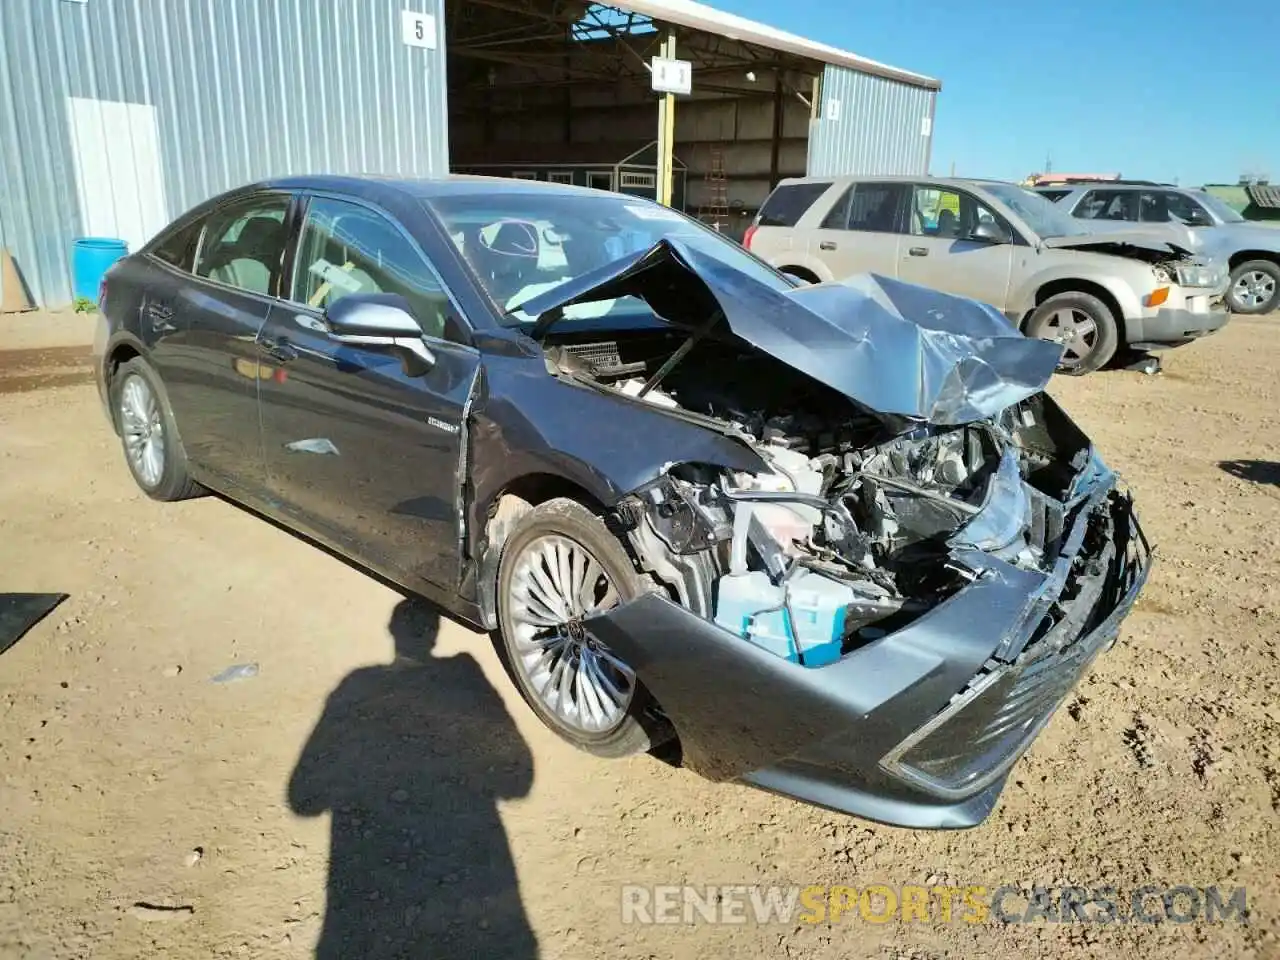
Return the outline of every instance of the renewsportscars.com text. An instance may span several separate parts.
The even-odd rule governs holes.
[[[768,924],[865,922],[1003,924],[1040,923],[1185,923],[1203,922],[1248,924],[1247,893],[1244,887],[1147,884],[1127,891],[1108,885],[1052,887],[1025,884],[946,886],[872,884],[860,887],[839,885],[777,886],[749,885],[624,885],[620,892],[621,919],[626,924]]]

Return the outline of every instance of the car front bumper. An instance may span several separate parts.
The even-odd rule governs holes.
[[[737,781],[864,818],[912,828],[963,828],[978,825],[992,810],[1009,771],[1101,651],[1109,647],[1147,578],[1151,553],[1128,498],[1106,483],[1075,508],[1052,572],[1028,571],[977,551],[955,557],[975,575],[971,582],[912,623],[823,667],[807,668],[774,656],[654,593],[592,619],[587,628],[635,669],[679,732],[684,764],[712,779]]]
[[[1159,349],[1181,345],[1217,331],[1227,324],[1230,316],[1223,294],[1205,295],[1187,297],[1187,305],[1182,307],[1168,307],[1157,310],[1151,315],[1126,321],[1129,345],[1145,349]]]

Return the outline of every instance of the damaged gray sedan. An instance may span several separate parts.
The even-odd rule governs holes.
[[[1151,556],[1128,496],[1069,417],[1043,391],[1061,348],[1022,336],[993,308],[884,278],[798,287],[735,245],[672,211],[633,198],[557,186],[473,179],[427,182],[298,177],[244,188],[194,211],[109,274],[98,346],[100,382],[135,480],[156,499],[177,499],[211,486],[336,549],[502,638],[515,682],[537,715],[567,741],[601,756],[620,756],[673,743],[688,768],[887,823],[932,828],[973,826],[990,813],[1009,770],[1098,654],[1111,644],[1146,578]],[[238,310],[209,308],[219,298],[237,298]]]

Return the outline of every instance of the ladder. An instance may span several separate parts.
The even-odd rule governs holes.
[[[704,189],[703,204],[699,207],[698,219],[719,232],[724,232],[729,225],[729,208],[723,144],[714,143],[710,145],[710,161],[704,175]]]

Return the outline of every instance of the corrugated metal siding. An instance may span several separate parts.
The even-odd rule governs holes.
[[[443,0],[0,0],[0,231],[37,300],[53,307],[70,302],[69,243],[82,232],[66,98],[79,97],[155,105],[158,117],[165,196],[171,217],[223,190],[263,177],[308,172],[444,175],[448,169],[448,153]],[[401,11],[406,9],[435,15],[438,39],[434,51],[401,43]]]
[[[928,172],[936,91],[874,76],[841,67],[828,66],[824,69],[818,119],[811,121],[807,173],[813,177],[845,174],[872,175],[920,175]]]

